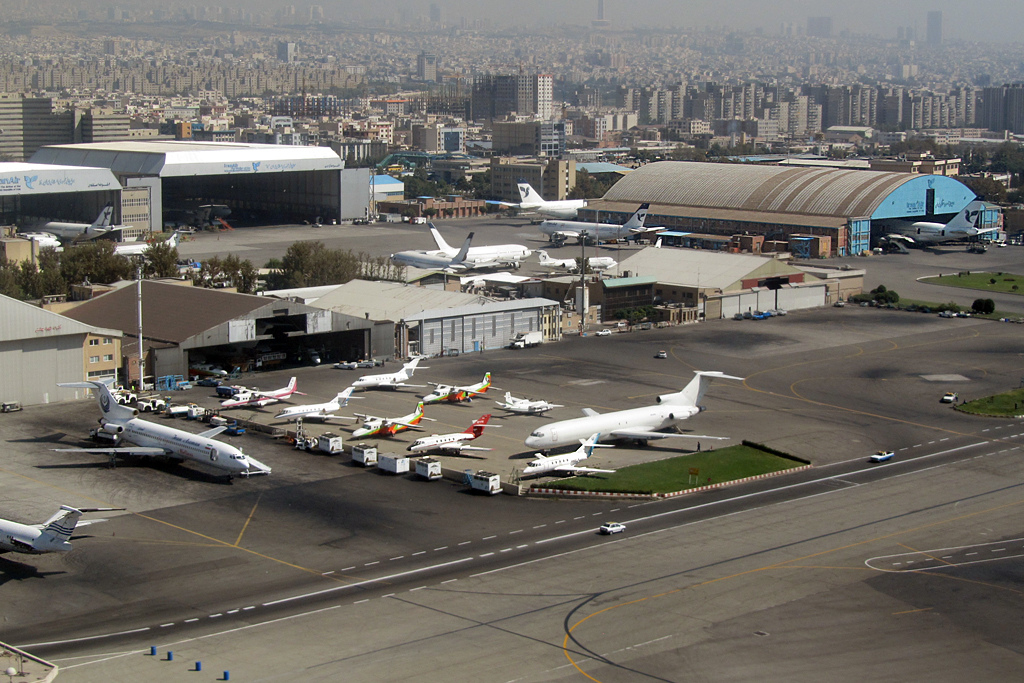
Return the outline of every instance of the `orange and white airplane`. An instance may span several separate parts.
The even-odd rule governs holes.
[[[472,446],[467,443],[481,436],[491,416],[487,414],[474,421],[469,428],[462,432],[446,434],[435,434],[417,439],[406,449],[414,453],[420,453],[433,451],[458,454],[465,450],[489,451],[493,449]]]
[[[491,373],[487,372],[481,382],[466,386],[459,386],[431,383],[435,388],[431,393],[423,397],[424,404],[446,402],[455,403],[472,401],[471,399],[486,392],[491,386]]]
[[[390,437],[401,431],[415,428],[423,420],[432,420],[432,418],[425,418],[423,409],[424,404],[421,400],[412,413],[398,418],[387,418],[355,413],[354,415],[364,420],[363,425],[352,433],[353,438],[364,438],[373,436],[384,437]]]
[[[277,390],[266,392],[258,390],[246,390],[221,403],[222,408],[233,408],[253,405],[259,407],[263,407],[290,398],[293,394],[306,395],[297,391],[297,379],[293,376],[286,387]]]

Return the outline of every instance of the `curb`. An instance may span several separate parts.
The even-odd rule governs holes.
[[[814,465],[808,464],[802,466],[754,476],[669,493],[651,494],[621,493],[578,491],[544,488],[531,488],[527,490],[526,495],[543,495],[594,498],[610,498],[656,500],[672,498],[684,495],[721,488],[733,485],[782,475],[810,469]]]

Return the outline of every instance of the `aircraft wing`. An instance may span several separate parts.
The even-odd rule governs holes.
[[[96,447],[92,448],[72,448],[50,449],[54,451],[65,452],[75,452],[100,453],[110,455],[130,455],[153,456],[161,456],[170,454],[166,449],[151,447]]]
[[[581,233],[578,231],[560,230],[552,233],[552,235],[565,239],[577,239],[580,237]]]
[[[659,226],[655,227],[640,227],[630,228],[628,232],[635,234],[640,234],[652,232],[656,232],[665,230],[665,226]]]
[[[591,417],[598,416],[600,413],[590,408],[583,408],[582,411],[583,412],[585,416]]]
[[[704,435],[674,433],[651,431],[627,428],[627,429],[612,430],[607,434],[619,438],[645,439],[649,440],[665,438],[696,438],[714,440],[727,440],[731,437],[723,437]]]
[[[463,444],[459,442],[452,443],[438,446],[436,448],[443,451],[451,451],[459,453],[463,451],[490,451],[494,449],[490,448],[478,447]]]
[[[211,438],[223,432],[227,429],[227,426],[222,425],[202,432],[197,435],[205,438]]]
[[[381,387],[399,387],[422,388],[428,385],[424,385],[401,383],[388,383],[386,384],[378,385]]]
[[[915,240],[909,236],[898,233],[891,233],[885,235],[886,239],[904,241],[913,244],[915,243]]]
[[[614,473],[616,470],[593,468],[568,465],[555,468],[555,471],[559,473],[576,474],[601,473]]]

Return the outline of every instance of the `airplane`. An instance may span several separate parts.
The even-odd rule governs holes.
[[[434,451],[458,454],[465,450],[489,451],[493,449],[471,446],[466,443],[480,437],[491,416],[487,414],[473,422],[471,426],[462,432],[445,434],[435,434],[419,438],[406,448],[413,453],[421,453]]]
[[[457,386],[434,383],[427,383],[435,387],[434,391],[422,398],[425,404],[445,402],[457,403],[465,401],[469,402],[475,397],[486,392],[491,387],[491,373],[487,372],[482,381],[472,385],[464,386]]]
[[[545,450],[569,444],[598,432],[601,440],[633,439],[641,442],[670,437],[698,438],[722,440],[726,437],[661,432],[701,412],[703,397],[712,380],[718,378],[740,380],[744,378],[731,376],[715,371],[695,371],[696,376],[680,392],[658,396],[656,405],[635,408],[600,414],[589,408],[583,410],[585,417],[550,423],[533,431],[525,441],[527,447]]]
[[[150,242],[142,241],[136,242],[121,242],[115,243],[115,253],[119,255],[128,256],[145,255],[151,246]],[[166,244],[171,248],[176,248],[180,241],[181,233],[175,230],[170,237],[164,242],[153,242],[152,244]]]
[[[521,201],[517,203],[498,201],[489,201],[488,203],[500,205],[504,208],[526,211],[533,211],[540,214],[563,219],[571,219],[576,217],[580,208],[586,206],[587,200],[583,199],[569,200],[558,200],[550,201],[546,200],[528,183],[517,183]]]
[[[87,513],[121,510],[125,508],[75,508],[62,504],[58,511],[45,522],[37,525],[27,525],[0,518],[0,553],[12,552],[24,554],[42,554],[54,552],[66,552],[71,550],[72,546],[69,541],[77,525],[83,526],[107,521],[103,519],[79,521],[82,514]]]
[[[227,426],[221,426],[196,434],[168,426],[147,421],[137,417],[138,410],[118,404],[107,385],[96,381],[57,384],[62,387],[93,389],[101,411],[100,430],[137,445],[132,447],[116,447],[53,449],[58,451],[104,453],[111,457],[111,463],[115,457],[130,455],[167,457],[182,461],[189,460],[226,472],[229,478],[238,475],[271,474],[271,468],[243,453],[238,447],[211,438],[225,430]]]
[[[345,419],[353,419],[355,418],[334,415],[333,413],[346,406],[355,388],[350,386],[338,394],[330,401],[323,403],[292,406],[285,408],[273,418],[276,419],[284,419],[289,421],[299,419],[317,419],[326,421],[332,418]]]
[[[598,443],[601,435],[596,432],[587,439],[580,439],[580,446],[575,452],[554,456],[545,456],[540,453],[536,454],[536,459],[530,462],[524,469],[520,477],[540,476],[546,474],[559,474],[568,475],[598,473],[614,473],[616,470],[601,469],[577,466],[578,463],[590,457],[596,447],[608,448],[613,446]]]
[[[20,238],[29,240],[35,242],[39,248],[52,248],[59,252],[63,252],[63,247],[56,235],[44,232],[22,232],[17,235]]]
[[[969,204],[947,223],[920,221],[892,220],[883,223],[883,229],[887,231],[883,239],[903,242],[915,246],[936,244],[949,241],[957,241],[999,231],[998,225],[988,228],[978,228],[987,205],[978,199]]]
[[[538,254],[540,258],[540,265],[544,267],[555,268],[564,268],[568,270],[578,270],[578,264],[575,258],[563,259],[551,258],[545,250],[538,250]],[[593,271],[597,271],[609,269],[616,266],[617,262],[610,257],[587,257],[587,266]]]
[[[505,392],[505,403],[497,402],[496,405],[503,409],[517,414],[542,415],[543,413],[555,408],[564,407],[564,405],[552,404],[544,400],[532,400],[524,398],[521,399],[513,397],[510,392]]]
[[[409,250],[397,252],[390,255],[390,259],[397,264],[424,269],[442,270],[449,272],[456,272],[468,270],[475,268],[486,267],[477,263],[468,261],[467,256],[474,233],[471,231],[460,250],[453,256],[422,250]],[[495,268],[500,264],[494,263]]]
[[[232,408],[252,405],[263,407],[290,398],[293,394],[306,395],[297,391],[297,379],[293,376],[286,387],[277,390],[266,392],[258,390],[247,390],[239,393],[221,403],[222,408]]]
[[[398,418],[386,418],[357,413],[354,414],[364,420],[362,427],[353,431],[353,438],[360,439],[374,436],[383,437],[392,437],[398,432],[414,428],[423,420],[433,420],[424,416],[424,405],[421,400],[412,413]]]
[[[92,236],[121,229],[121,226],[111,226],[113,211],[113,206],[109,204],[104,207],[99,215],[92,224],[76,223],[53,221],[38,225],[36,229],[40,232],[50,234],[61,239],[72,239],[83,236]]]
[[[475,267],[495,267],[509,265],[517,268],[520,262],[531,255],[531,250],[520,244],[502,244],[490,246],[470,247],[465,257],[465,262],[479,264]],[[453,257],[457,255],[459,250],[448,245],[432,222],[428,223],[430,231],[437,246],[437,250],[426,252],[432,254]]]
[[[411,379],[422,357],[418,357],[403,365],[402,369],[396,372],[361,376],[356,381],[352,383],[352,387],[365,389],[374,388],[394,389],[398,387],[419,387],[423,385],[406,384],[406,380]]]
[[[551,242],[558,244],[570,239],[592,241],[610,241],[623,238],[627,238],[632,235],[663,230],[663,227],[645,227],[644,225],[650,204],[644,203],[636,210],[624,224],[602,223],[588,223],[576,221],[554,220],[547,220],[541,223],[538,229],[542,234],[548,235]]]

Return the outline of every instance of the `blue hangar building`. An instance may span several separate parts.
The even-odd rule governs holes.
[[[589,202],[578,218],[586,221],[623,222],[642,202],[650,203],[647,226],[663,225],[670,231],[730,236],[737,234],[763,235],[766,240],[787,240],[794,235],[829,236],[832,256],[854,255],[871,248],[873,227],[876,238],[882,233],[881,220],[898,219],[918,221],[947,222],[977,197],[967,186],[952,177],[851,169],[782,167],[717,163],[664,161],[648,164],[626,175],[599,200]],[[983,215],[983,228],[998,224],[999,217],[997,208]]]

